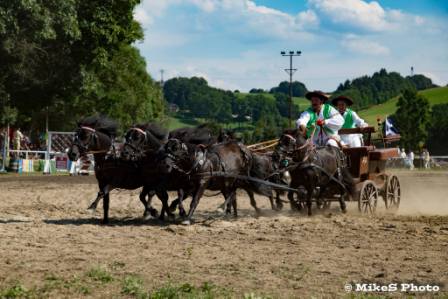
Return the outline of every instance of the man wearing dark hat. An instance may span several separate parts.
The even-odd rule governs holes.
[[[304,133],[306,133],[307,137],[312,139],[314,143],[320,146],[330,145],[337,147],[340,141],[340,137],[338,135],[338,130],[342,127],[344,120],[340,113],[336,109],[325,102],[329,99],[327,95],[320,91],[314,91],[312,92],[308,92],[305,96],[311,103],[311,107],[304,111],[300,116],[296,123],[298,128]]]
[[[347,129],[345,128],[367,127],[368,125],[364,120],[359,117],[357,113],[348,107],[353,106],[353,100],[346,96],[341,95],[333,99],[332,102],[333,106],[337,108],[339,112],[344,118],[344,123],[342,128]],[[362,134],[341,134],[340,136],[343,143],[350,147],[359,147],[363,145],[362,138]]]

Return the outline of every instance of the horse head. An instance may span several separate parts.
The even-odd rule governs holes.
[[[277,163],[279,167],[287,167],[292,160],[297,161],[302,161],[303,159],[302,154],[307,150],[310,143],[306,138],[306,136],[301,130],[297,129],[286,129],[280,137],[277,145],[274,151],[272,156],[274,163]]]
[[[164,129],[153,123],[146,124],[136,125],[131,128],[127,132],[125,136],[125,143],[123,147],[122,157],[127,160],[137,160],[142,158],[146,156],[151,153],[156,153],[161,147],[166,140],[167,133]]]
[[[89,117],[78,123],[78,128],[76,129],[73,141],[67,153],[68,156],[71,161],[76,161],[83,155],[90,153],[107,153],[110,149],[113,143],[113,139],[116,133],[116,125],[113,121],[100,117]]]
[[[171,173],[174,169],[181,170],[185,168],[185,165],[188,161],[190,156],[190,152],[188,147],[185,143],[178,139],[174,138],[168,140],[159,153],[159,161],[160,159],[159,168],[160,172],[166,174]]]

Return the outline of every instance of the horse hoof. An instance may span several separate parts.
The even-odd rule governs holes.
[[[90,207],[86,210],[92,214],[96,212],[96,208],[95,208]]]
[[[159,215],[157,210],[155,209],[150,209],[149,211],[150,215],[154,218],[157,218]]]
[[[156,219],[157,217],[152,216],[154,215],[148,214],[144,214],[143,216],[143,220],[146,221]]]
[[[174,221],[175,219],[175,215],[174,214],[170,214],[166,217],[168,217],[168,221]]]
[[[223,214],[225,212],[223,208],[219,207],[218,209],[217,207],[217,212]]]
[[[184,220],[180,223],[183,225],[191,225],[191,221],[188,219]]]

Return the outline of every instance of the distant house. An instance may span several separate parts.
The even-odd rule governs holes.
[[[169,103],[169,104],[168,108],[169,112],[173,113],[177,113],[179,110],[179,106],[177,104],[173,103]]]

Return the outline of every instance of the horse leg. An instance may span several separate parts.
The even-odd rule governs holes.
[[[232,201],[231,194],[228,190],[221,190],[221,192],[223,195],[225,199],[224,206],[226,209],[225,211],[227,216],[228,215],[231,214]]]
[[[313,189],[314,190],[313,188],[308,188],[307,191],[307,199],[306,201],[308,217],[312,215],[312,210],[311,212],[312,206]]]
[[[181,217],[185,217],[186,216],[186,212],[184,207],[183,205],[183,201],[185,197],[185,193],[183,189],[179,189],[178,192],[178,199],[177,199],[179,203],[178,206],[179,210],[179,214]]]
[[[165,191],[157,191],[157,195],[161,201],[162,203],[162,210],[159,217],[160,220],[164,220],[165,213],[165,211],[170,219],[174,219],[174,215],[173,213],[169,211],[169,207],[168,203],[169,197],[167,192]]]
[[[180,203],[179,194],[179,190],[178,192],[178,198],[177,198],[171,203],[169,207],[169,211],[173,213],[175,212],[177,207]]]
[[[110,202],[109,194],[110,190],[109,186],[107,186],[102,190],[104,190],[103,207],[103,224],[107,224],[109,223],[109,219],[108,215],[109,211],[109,200]]]
[[[342,213],[346,213],[347,212],[345,200],[345,196],[340,196],[339,200],[340,204],[340,206]]]
[[[187,219],[182,222],[182,224],[186,225],[190,225],[193,214],[199,203],[200,199],[202,196],[205,190],[205,184],[203,183],[199,185],[193,193],[192,201],[191,202],[189,212],[187,216]]]
[[[250,203],[251,205],[255,210],[257,216],[259,216],[261,213],[260,209],[257,206],[257,204],[254,197],[254,193],[250,190],[246,190],[247,193],[250,199]]]
[[[287,197],[290,202],[290,206],[291,210],[296,212],[300,210],[301,210],[300,204],[295,201],[294,198],[294,192],[292,191],[288,191]]]
[[[96,199],[92,202],[88,208],[89,211],[90,209],[93,213],[95,211],[97,207],[99,202],[104,196],[104,195],[103,191],[100,190],[97,194],[97,195]]]
[[[238,218],[237,205],[236,190],[234,190],[233,192],[232,190],[231,197],[232,199],[231,200],[233,208],[234,215],[235,219],[237,216]]]
[[[283,206],[283,203],[280,197],[280,192],[276,191],[276,199],[275,201],[276,207],[278,211],[282,210]]]
[[[151,206],[152,197],[153,197],[155,193],[156,192],[152,190],[150,191],[148,187],[144,186],[139,196],[140,201],[141,201],[145,208],[144,214],[143,216],[145,220],[149,220],[149,219],[157,217],[158,213],[156,209]],[[148,196],[148,200],[146,200],[146,196]]]

